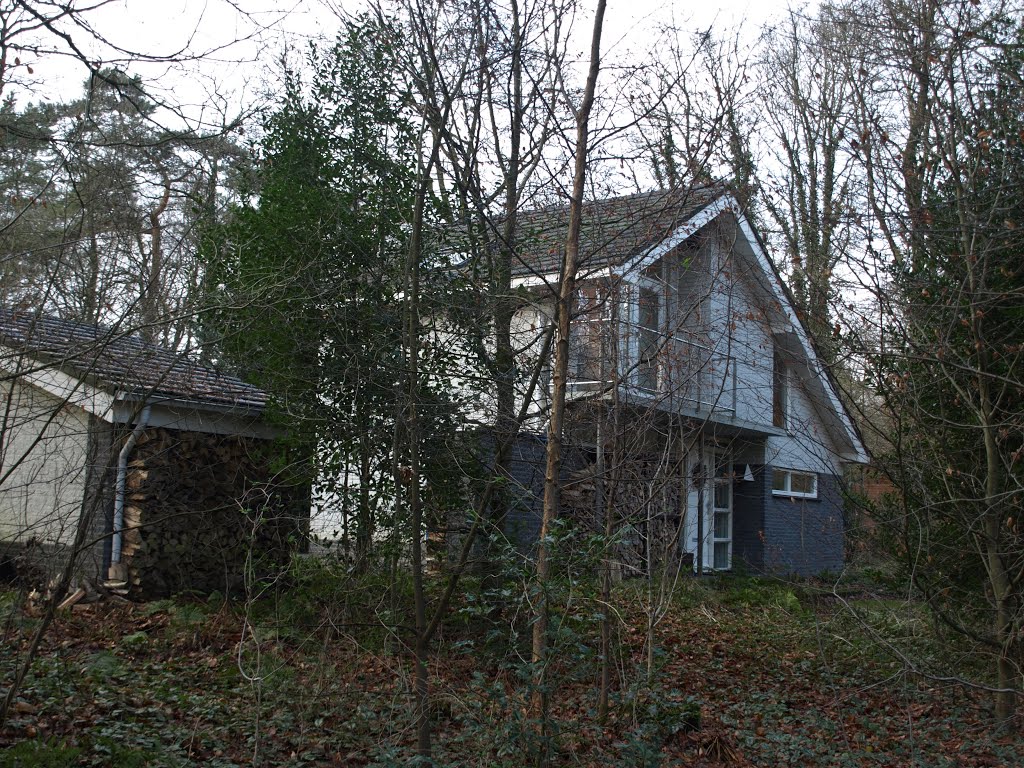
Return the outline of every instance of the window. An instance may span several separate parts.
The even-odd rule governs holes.
[[[658,358],[662,344],[661,321],[661,297],[659,291],[642,285],[639,290],[639,314],[638,318],[639,334],[639,363],[637,373],[639,386],[648,390],[656,390],[658,386]]]
[[[778,349],[774,352],[773,367],[773,425],[785,429],[789,427],[790,402],[790,385],[788,369]]]
[[[601,377],[603,359],[607,357],[606,341],[607,325],[607,296],[604,287],[595,282],[586,282],[579,286],[573,311],[575,318],[570,341],[570,378],[579,381],[598,381]]]
[[[720,454],[716,459],[716,465],[713,490],[712,529],[712,566],[714,570],[728,570],[731,566],[733,504],[733,476],[731,460],[726,456]]]
[[[817,498],[817,475],[813,473],[781,469],[773,469],[772,495],[806,498]]]

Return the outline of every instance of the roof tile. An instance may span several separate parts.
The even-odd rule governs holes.
[[[584,271],[617,265],[659,243],[698,212],[727,191],[722,184],[692,187],[682,190],[656,191],[584,203],[580,267]],[[513,271],[516,276],[553,274],[559,270],[566,241],[569,210],[568,205],[559,205],[519,213],[520,240],[523,252]]]
[[[228,406],[261,411],[268,398],[263,391],[234,376],[194,362],[182,354],[147,342],[124,329],[110,328],[51,317],[35,312],[0,308],[0,343],[47,365],[53,365],[78,376],[103,389],[118,390],[140,398],[186,400],[209,406]]]

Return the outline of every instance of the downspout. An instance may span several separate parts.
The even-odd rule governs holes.
[[[121,563],[124,517],[125,493],[128,458],[146,426],[151,413],[151,406],[147,404],[143,409],[135,426],[119,453],[116,479],[111,554],[111,570]]]

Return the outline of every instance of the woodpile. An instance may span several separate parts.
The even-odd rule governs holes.
[[[682,539],[682,514],[684,506],[684,479],[672,472],[658,472],[655,464],[643,461],[628,461],[620,465],[615,472],[606,469],[601,495],[606,499],[612,493],[614,556],[617,568],[624,576],[646,574],[649,565],[655,570],[678,565],[680,556],[679,544]],[[568,476],[560,493],[564,516],[586,533],[603,535],[605,528],[604,511],[596,509],[598,479],[595,464],[590,464]]]
[[[135,598],[162,596],[185,591],[237,591],[242,587],[247,563],[254,564],[256,574],[288,562],[289,548],[304,525],[290,489],[267,487],[268,470],[257,441],[230,435],[216,435],[149,428],[139,437],[126,477],[122,556],[129,593]]]

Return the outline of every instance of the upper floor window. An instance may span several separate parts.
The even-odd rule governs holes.
[[[774,352],[772,385],[773,405],[773,425],[784,429],[789,427],[790,420],[791,400],[790,381],[789,372],[784,360],[778,349]]]
[[[662,297],[660,291],[653,287],[641,286],[639,292],[638,328],[639,334],[639,361],[637,373],[639,386],[645,389],[654,390],[658,389],[658,358],[662,345]]]
[[[570,374],[573,379],[584,381],[598,381],[609,372],[605,367],[607,363],[608,343],[606,336],[609,330],[607,322],[608,312],[608,298],[606,288],[595,281],[582,283],[578,288],[573,310],[574,320],[570,345],[571,357]]]

